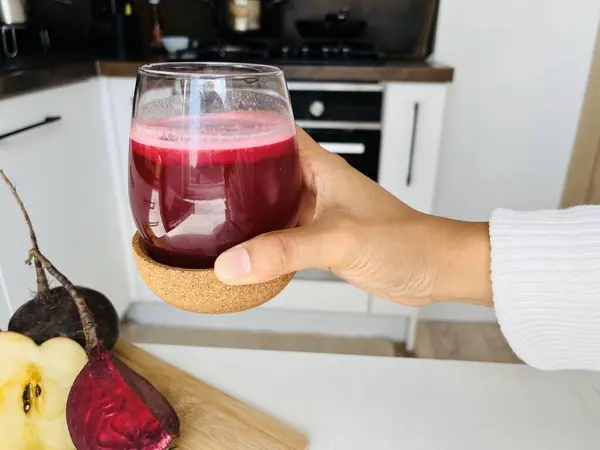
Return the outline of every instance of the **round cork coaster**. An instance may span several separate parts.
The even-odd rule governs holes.
[[[251,285],[233,286],[227,285],[218,280],[213,269],[187,269],[172,267],[156,262],[151,258],[142,244],[142,238],[137,231],[132,240],[133,252],[138,270],[145,283],[155,294],[168,303],[184,310],[201,313],[212,314],[233,313],[256,307],[275,297],[293,278],[294,273],[283,276],[269,282]]]

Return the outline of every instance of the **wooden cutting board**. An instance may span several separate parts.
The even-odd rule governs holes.
[[[235,399],[202,381],[127,342],[120,340],[115,349],[116,356],[144,377],[166,397],[175,409],[181,421],[181,434],[175,443],[178,450],[306,450],[308,442],[306,438],[291,428]]]

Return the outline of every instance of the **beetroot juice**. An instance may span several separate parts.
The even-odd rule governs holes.
[[[131,209],[138,229],[144,238],[150,255],[159,262],[172,266],[190,268],[210,268],[220,253],[259,234],[296,226],[301,186],[300,170],[295,138],[295,131],[288,118],[270,112],[236,111],[199,116],[184,116],[133,123],[130,142],[130,169],[129,184]]]

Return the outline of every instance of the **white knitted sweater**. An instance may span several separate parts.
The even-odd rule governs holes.
[[[503,333],[515,353],[527,364],[544,370],[579,369],[600,370],[600,206],[582,206],[563,210],[520,212],[505,210],[495,210],[490,221],[492,282],[495,310]]]

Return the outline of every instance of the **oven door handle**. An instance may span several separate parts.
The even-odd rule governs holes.
[[[326,142],[320,141],[319,144],[326,150],[332,153],[341,154],[347,154],[360,155],[365,153],[366,148],[364,143],[355,143],[333,142]]]
[[[342,121],[296,120],[296,124],[303,129],[324,130],[362,131],[377,131],[381,130],[381,123],[375,122],[360,122]]]

